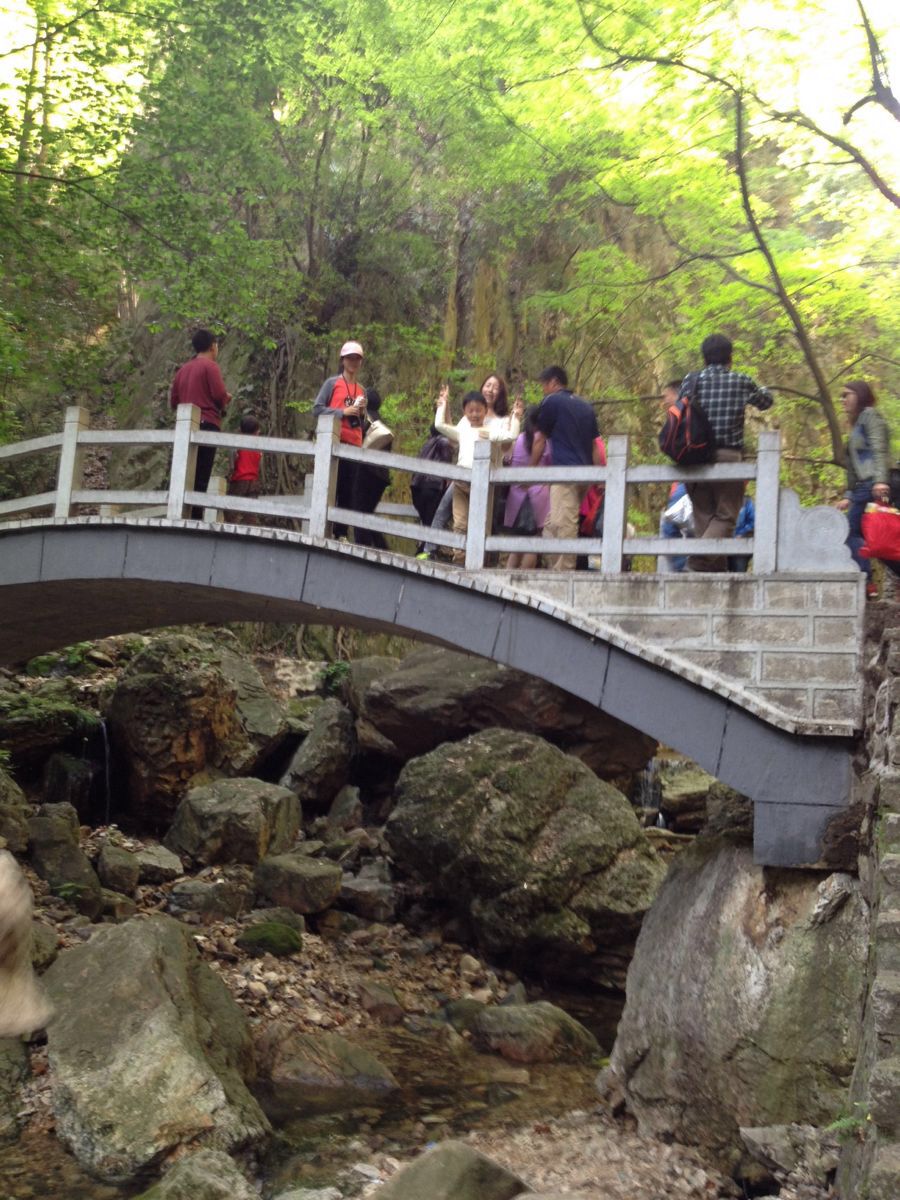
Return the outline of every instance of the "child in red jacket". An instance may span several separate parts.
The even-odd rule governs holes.
[[[227,490],[227,495],[255,498],[260,495],[260,483],[261,451],[240,448],[231,452],[231,470]],[[232,523],[243,523],[254,525],[259,523],[256,514],[233,512],[226,512],[226,520]],[[240,424],[240,433],[254,435],[259,434],[260,426],[256,418],[248,415],[242,418]]]

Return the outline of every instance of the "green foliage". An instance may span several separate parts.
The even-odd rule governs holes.
[[[845,1146],[855,1142],[864,1142],[870,1132],[872,1117],[863,1104],[856,1101],[853,1106],[854,1113],[843,1112],[832,1122],[826,1126],[824,1132],[834,1134],[839,1142]]]
[[[64,651],[37,656],[29,661],[26,667],[26,675],[33,677],[64,675],[79,675],[90,674],[98,670],[97,665],[91,662],[88,656],[93,647],[91,642],[81,642],[68,647]]]
[[[319,674],[320,688],[326,695],[335,696],[341,695],[346,684],[349,680],[351,669],[349,661],[340,660],[326,663]]]
[[[714,326],[735,336],[737,363],[777,390],[778,406],[759,425],[778,424],[791,451],[786,479],[807,498],[832,491],[839,436],[831,393],[842,380],[861,374],[881,388],[888,417],[900,420],[895,209],[884,192],[900,173],[888,116],[873,103],[842,117],[870,88],[866,38],[843,9],[779,0],[614,5],[605,0],[509,0],[437,10],[423,0],[296,6],[277,0],[213,0],[204,6],[137,0],[123,8],[59,9],[34,1],[0,64],[0,218],[5,234],[0,287],[0,442],[57,427],[60,407],[75,401],[118,416],[131,397],[110,363],[125,356],[153,360],[170,332],[204,322],[245,343],[268,403],[265,427],[274,435],[292,432],[291,404],[306,409],[345,335],[367,344],[366,378],[384,393],[397,449],[409,452],[424,438],[438,384],[468,387],[497,366],[521,381],[552,359],[566,363],[578,391],[603,400],[604,432],[630,432],[641,453],[652,453],[658,386],[696,364],[700,340]],[[889,0],[869,0],[876,34],[889,25]]]

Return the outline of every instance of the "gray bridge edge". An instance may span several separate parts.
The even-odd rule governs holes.
[[[174,624],[244,621],[341,624],[400,634],[460,649],[540,677],[683,753],[754,801],[754,851],[757,862],[775,866],[810,866],[822,861],[826,827],[846,808],[850,794],[852,738],[818,735],[788,722],[734,687],[711,688],[709,677],[690,664],[536,596],[451,569],[286,532],[194,523],[87,517],[67,520],[10,523],[0,533],[0,663],[11,664],[77,641]]]

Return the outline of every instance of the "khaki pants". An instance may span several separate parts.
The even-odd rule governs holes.
[[[746,485],[745,481],[736,481],[690,483],[685,486],[693,506],[693,518],[694,534],[695,538],[727,538],[733,535],[742,504]],[[727,558],[723,556],[693,556],[688,557],[687,566],[690,571],[724,572],[728,570]],[[722,447],[715,451],[713,462],[726,463],[740,462],[742,458],[740,450]]]
[[[455,533],[467,534],[470,493],[470,485],[466,482],[454,481],[452,488],[452,507],[453,529]],[[452,560],[455,564],[464,565],[465,561],[465,549],[454,548],[452,552]]]
[[[579,509],[588,484],[551,484],[550,489],[550,510],[541,535],[546,538],[577,538],[579,529]],[[549,557],[545,556],[547,568],[555,570],[574,570],[576,561],[576,554],[562,554]]]

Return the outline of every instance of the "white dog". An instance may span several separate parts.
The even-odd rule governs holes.
[[[27,881],[12,855],[0,850],[0,1037],[14,1037],[29,1033],[46,1025],[52,1012],[34,975],[31,963],[32,925],[32,897]]]

